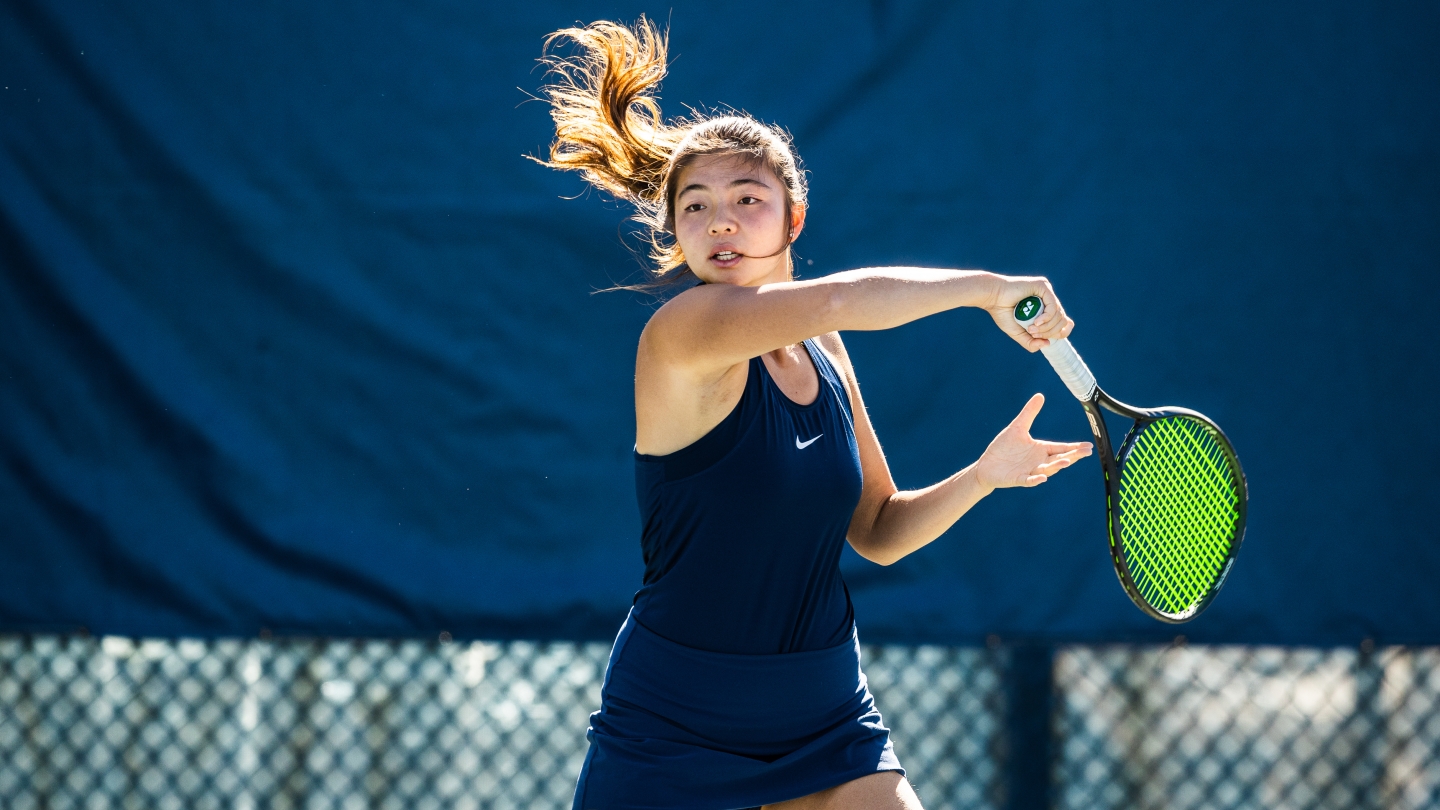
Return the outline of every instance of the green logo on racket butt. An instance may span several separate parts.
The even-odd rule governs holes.
[[[1014,316],[1019,325],[1026,326],[1043,312],[1043,303],[1038,296],[1030,296],[1021,300],[1014,309]]]

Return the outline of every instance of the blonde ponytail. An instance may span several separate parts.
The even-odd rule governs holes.
[[[541,89],[551,104],[557,133],[546,165],[558,169],[580,171],[589,183],[627,200],[654,202],[662,192],[664,175],[674,148],[683,136],[683,130],[665,124],[654,94],[666,72],[667,36],[642,16],[633,29],[604,20],[582,28],[565,28],[546,37],[544,62],[558,81]],[[581,48],[577,54],[564,58],[547,53],[557,41],[570,39]]]
[[[806,182],[785,131],[767,126],[746,115],[685,118],[672,125],[665,122],[655,94],[667,71],[668,36],[643,16],[631,28],[607,20],[560,30],[546,37],[543,61],[556,81],[540,89],[549,102],[557,133],[548,160],[537,161],[554,169],[578,171],[588,183],[636,206],[637,220],[647,226],[659,283],[681,278],[685,259],[673,236],[672,201],[679,172],[695,155],[744,154],[768,166],[787,188],[786,222],[793,207],[806,205]],[[572,55],[556,56],[550,50],[560,40],[570,40],[579,47]]]

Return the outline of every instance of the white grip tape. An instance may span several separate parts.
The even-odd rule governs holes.
[[[1088,401],[1094,394],[1097,386],[1096,379],[1067,338],[1052,339],[1048,345],[1040,349],[1072,394],[1081,401]]]

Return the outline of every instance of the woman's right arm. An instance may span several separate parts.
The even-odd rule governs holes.
[[[941,311],[967,306],[987,309],[999,327],[1032,353],[1048,344],[1049,339],[1067,337],[1072,325],[1046,279],[1039,277],[1010,277],[979,271],[893,267],[844,271],[817,279],[746,287],[723,284],[701,285],[674,298],[654,314],[641,337],[641,352],[663,364],[701,376],[721,373],[737,364],[775,349],[832,331],[868,331],[892,328]],[[1013,306],[1029,295],[1041,296],[1046,308],[1028,330],[1014,321]]]

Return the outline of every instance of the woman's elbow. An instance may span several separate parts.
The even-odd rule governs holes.
[[[896,555],[882,546],[851,537],[849,541],[851,546],[859,556],[868,561],[883,566],[888,566],[899,560],[904,555]]]

